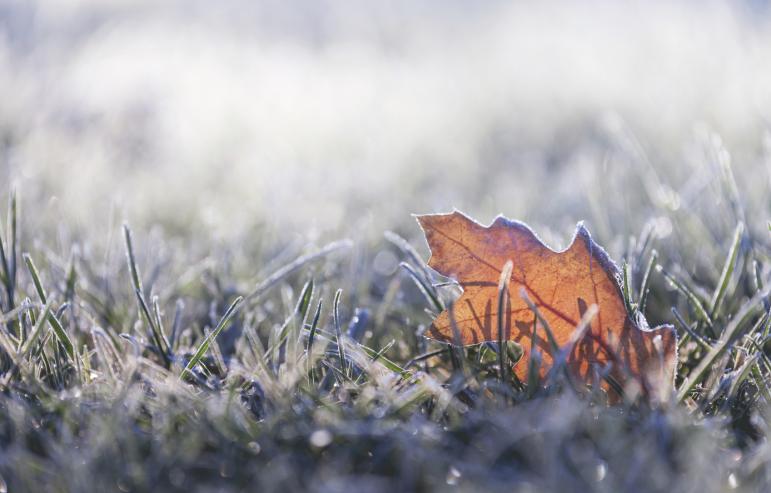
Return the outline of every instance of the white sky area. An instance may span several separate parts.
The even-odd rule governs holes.
[[[771,25],[768,11],[761,3],[683,2],[473,2],[469,1],[319,2],[132,2],[128,1],[38,2],[0,0],[0,182],[13,182],[43,210],[79,221],[108,224],[109,211],[140,223],[198,221],[217,235],[256,221],[319,233],[336,229],[342,221],[372,221],[383,227],[409,218],[409,213],[443,211],[455,206],[481,214],[484,221],[499,211],[525,219],[586,206],[585,191],[607,172],[604,149],[615,133],[629,130],[650,155],[658,174],[677,180],[693,172],[681,159],[695,135],[707,128],[721,134],[740,174],[760,169],[762,146],[771,115]]]

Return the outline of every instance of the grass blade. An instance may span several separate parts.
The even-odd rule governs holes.
[[[60,321],[53,313],[49,312],[48,316],[47,318],[53,330],[56,337],[63,346],[68,357],[74,362],[75,360],[74,347],[69,337],[66,333]]]
[[[505,333],[505,317],[503,315],[506,309],[507,302],[510,304],[508,284],[510,284],[513,267],[513,260],[507,260],[502,269],[498,287],[498,310],[497,325],[498,349],[499,375],[501,382],[506,382],[508,373],[506,365],[507,354],[506,347],[504,343]]]
[[[716,361],[718,357],[722,355],[741,334],[741,330],[744,326],[743,322],[757,307],[758,303],[766,293],[760,293],[744,305],[740,311],[732,319],[727,326],[720,339],[710,350],[691,373],[686,381],[680,388],[677,393],[677,399],[680,403],[685,400],[696,385],[704,379]]]
[[[347,375],[347,371],[348,365],[344,345],[342,339],[342,333],[339,315],[339,305],[342,289],[338,289],[336,292],[333,303],[333,314],[336,338],[341,368],[343,374]]]
[[[555,355],[559,353],[560,347],[548,323],[541,313],[537,306],[532,301],[529,297],[525,289],[521,287],[520,292],[520,296],[529,308],[534,314],[538,322],[540,322],[546,332],[551,348],[554,352]]]
[[[46,310],[48,322],[52,328],[57,339],[63,346],[68,357],[74,362],[75,360],[74,347],[72,341],[66,333],[61,323],[54,313],[50,312],[50,310]],[[38,295],[44,305],[48,304],[47,296],[41,282],[39,273],[30,255],[25,252],[23,258],[27,267]]]
[[[215,329],[208,335],[200,345],[186,366],[181,373],[180,378],[184,378],[196,365],[207,351],[212,342],[228,324],[235,314],[238,307],[244,300],[244,298],[240,296],[234,300],[220,320]]]
[[[730,280],[735,267],[744,231],[744,224],[739,222],[734,232],[732,243],[721,273],[720,278],[709,305],[709,313],[711,318],[714,319],[724,298]]]
[[[34,327],[29,336],[21,348],[20,352],[22,359],[26,356],[37,340],[42,332],[48,317],[50,310],[50,305],[45,305],[40,316],[36,322]]]
[[[128,224],[123,224],[124,241],[125,243],[128,267],[130,272],[131,280],[135,291],[142,292],[142,283],[137,266],[133,247],[132,234]]]
[[[411,265],[405,262],[403,262],[399,265],[406,270],[421,292],[431,304],[436,314],[443,311],[444,307],[433,287],[426,283],[426,282]]]
[[[18,217],[17,198],[16,191],[12,189],[9,201],[8,220],[8,227],[9,229],[7,238],[9,242],[8,269],[8,285],[11,289],[8,291],[9,305],[12,309],[14,305],[14,297],[16,284],[17,272],[18,230],[17,225]]]
[[[245,297],[245,301],[252,301],[258,298],[282,280],[308,263],[324,257],[331,253],[339,250],[348,249],[353,246],[353,242],[349,240],[340,240],[328,244],[321,249],[315,252],[301,256],[292,262],[280,268],[261,282],[250,292]]]
[[[315,313],[313,317],[309,331],[307,351],[307,360],[309,367],[308,369],[311,381],[315,381],[315,369],[311,366],[313,363],[313,348],[316,334],[321,313],[323,304],[323,300],[319,300]]]
[[[0,273],[0,280],[2,283],[5,290],[9,305],[6,310],[11,310],[13,307],[12,298],[13,300],[13,287],[11,283],[10,268],[6,254],[2,231],[0,231],[0,267],[2,267],[2,271]]]
[[[634,317],[636,310],[636,306],[633,305],[633,295],[631,283],[632,282],[631,265],[625,261],[622,267],[622,292],[627,311],[631,315]]]
[[[142,294],[138,289],[135,292],[140,309],[149,328],[151,336],[153,339],[164,362],[166,368],[170,368],[171,361],[168,349],[168,344],[165,340],[165,337],[157,326],[153,317]]]
[[[133,247],[132,234],[128,225],[124,223],[123,228],[127,262],[132,284],[133,285],[139,308],[149,328],[151,336],[155,343],[162,358],[165,368],[170,368],[171,364],[170,347],[169,343],[159,325],[160,319],[156,319],[151,313],[144,296],[141,278],[137,265]],[[157,309],[159,314],[159,306]]]
[[[640,287],[640,297],[638,307],[639,312],[645,313],[649,291],[650,275],[655,265],[658,258],[658,253],[656,250],[652,250],[644,272],[644,273]]]
[[[43,287],[40,279],[39,272],[36,267],[31,257],[28,253],[23,253],[23,259],[27,267],[34,284],[37,293],[41,301],[44,305],[47,304],[47,297],[45,291]]]
[[[298,301],[295,311],[296,315],[301,327],[305,322],[310,305],[314,292],[314,282],[311,278],[304,286]]]
[[[707,312],[702,302],[695,293],[681,282],[674,276],[665,270],[662,265],[658,264],[656,268],[672,286],[686,296],[686,298],[690,303],[699,319],[707,325],[713,337],[717,338],[718,336],[715,332],[712,320],[710,316]]]
[[[708,351],[712,349],[712,346],[700,335],[693,330],[684,319],[675,306],[671,310],[674,316],[676,321],[690,337],[691,337],[701,346]]]

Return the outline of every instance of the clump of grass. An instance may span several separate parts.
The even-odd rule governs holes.
[[[771,396],[771,306],[768,289],[770,238],[755,232],[724,166],[719,172],[734,205],[723,213],[733,232],[715,229],[713,254],[717,266],[706,275],[690,267],[693,258],[646,232],[629,240],[622,283],[628,309],[658,321],[674,318],[679,330],[680,362],[670,400],[656,407],[630,398],[617,407],[607,407],[599,379],[608,371],[599,367],[593,389],[577,389],[559,363],[544,381],[534,378],[522,383],[513,376],[513,364],[527,364],[535,377],[540,360],[519,361],[518,345],[504,341],[500,327],[497,342],[459,349],[425,341],[421,333],[434,314],[451,305],[457,287],[428,270],[410,242],[392,232],[372,250],[388,249],[403,262],[385,291],[356,269],[349,240],[306,251],[256,279],[228,271],[228,255],[208,258],[191,282],[183,262],[157,260],[145,244],[147,234],[124,227],[125,258],[87,249],[62,255],[46,248],[44,238],[20,242],[17,197],[11,193],[8,221],[0,239],[0,484],[9,491],[119,491],[366,490],[482,490],[639,491],[762,489],[769,484],[771,453],[765,440]],[[697,211],[665,210],[680,245],[694,245],[706,239],[690,231],[704,231]],[[587,326],[595,312],[589,310],[577,331]],[[27,270],[15,271],[20,256]],[[571,348],[554,348],[562,356]],[[505,281],[498,302],[504,303]]]

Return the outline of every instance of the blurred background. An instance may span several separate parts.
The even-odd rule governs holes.
[[[754,210],[748,221],[763,230],[768,215],[771,137],[771,10],[767,2],[537,2],[406,1],[248,2],[84,0],[80,2],[0,0],[0,195],[15,185],[23,198],[26,228],[67,228],[71,235],[87,232],[91,241],[106,239],[125,218],[136,228],[160,226],[166,235],[197,236],[234,242],[256,235],[284,239],[380,238],[386,228],[414,238],[421,236],[409,214],[462,209],[486,224],[498,213],[533,222],[546,239],[563,246],[581,218],[619,255],[626,237],[653,226],[663,239],[673,231],[671,214],[693,210],[728,241],[735,217],[710,213],[730,207],[723,193],[711,193],[734,180],[744,208]]]

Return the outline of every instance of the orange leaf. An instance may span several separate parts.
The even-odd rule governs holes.
[[[676,339],[674,328],[668,324],[651,330],[642,316],[634,322],[626,309],[619,281],[619,269],[604,250],[592,240],[585,227],[579,223],[572,244],[563,252],[556,252],[545,245],[526,224],[500,216],[486,228],[460,212],[417,216],[432,252],[428,265],[442,275],[457,279],[464,293],[455,301],[452,316],[458,331],[455,337],[449,311],[445,310],[434,321],[428,333],[433,339],[453,343],[456,337],[465,345],[498,340],[499,284],[504,266],[510,261],[512,266],[507,298],[502,306],[504,339],[518,341],[526,352],[514,369],[520,379],[525,380],[534,324],[536,328],[536,346],[542,354],[541,377],[545,376],[556,357],[542,322],[549,326],[559,348],[568,348],[566,364],[572,376],[581,382],[591,383],[594,376],[592,367],[596,364],[601,368],[612,362],[611,375],[621,383],[636,381],[644,393],[659,392],[666,395],[672,389],[676,356]],[[583,332],[575,332],[587,311],[595,313]]]

